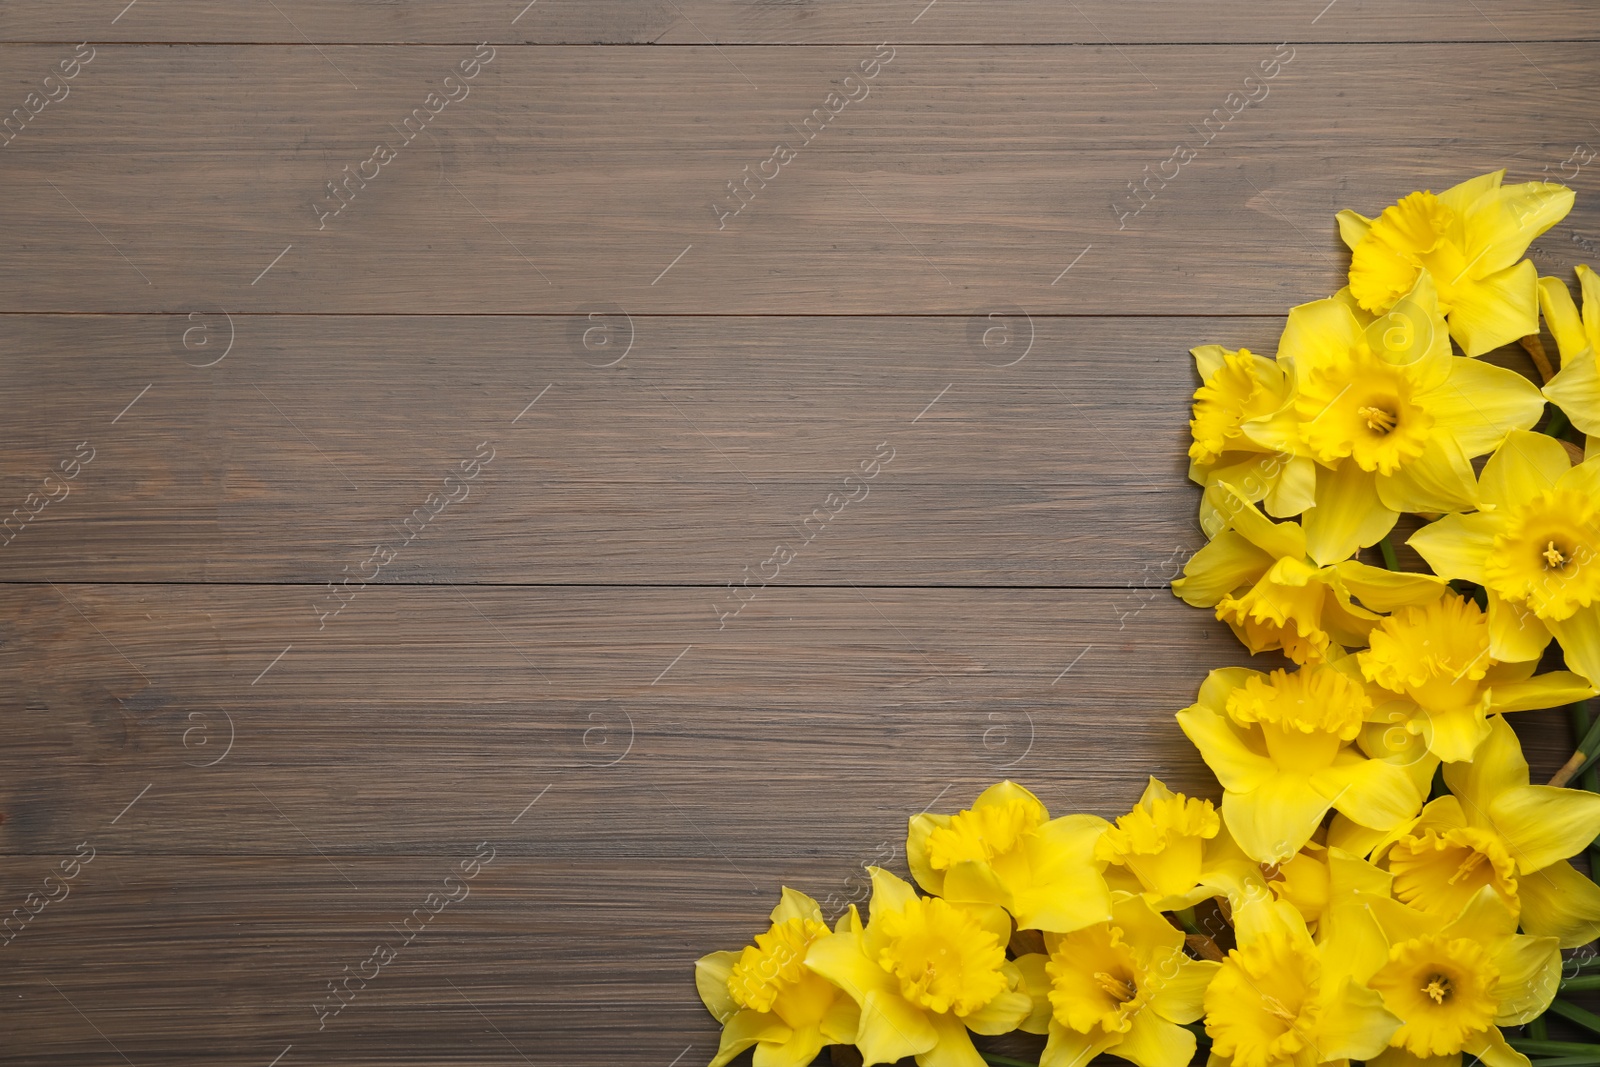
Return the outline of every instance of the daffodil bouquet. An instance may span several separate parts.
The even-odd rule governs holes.
[[[1292,669],[1215,669],[1176,720],[1220,783],[1220,802],[1175,793],[1152,777],[1136,806],[1111,822],[1090,813],[1053,817],[1035,794],[1009,781],[989,787],[963,812],[912,816],[905,851],[915,884],[874,866],[867,918],[852,905],[830,927],[815,900],[788,888],[755,944],[698,960],[697,990],[724,1028],[714,1067],[753,1047],[754,1067],[803,1067],[830,1045],[835,1063],[971,1067],[1022,1062],[977,1049],[971,1035],[1042,1034],[1041,1067],[1082,1067],[1102,1052],[1144,1067],[1184,1067],[1205,1047],[1211,1067],[1307,1067],[1367,1060],[1378,1067],[1459,1067],[1465,1054],[1492,1067],[1600,1067],[1600,1044],[1549,1040],[1546,1012],[1600,1034],[1600,1019],[1560,994],[1600,988],[1600,956],[1579,950],[1600,936],[1600,888],[1569,862],[1600,836],[1599,731],[1586,714],[1600,670],[1600,277],[1579,265],[1582,311],[1562,279],[1538,277],[1526,248],[1572,209],[1573,191],[1550,182],[1507,186],[1497,171],[1437,193],[1415,192],[1371,218],[1340,211],[1337,228],[1352,254],[1347,288],[1290,310],[1274,359],[1216,344],[1199,346],[1189,457],[1208,543],[1189,560],[1173,592],[1228,624],[1252,653],[1280,652]],[[1550,784],[1533,784],[1509,713],[1572,705],[1578,749]],[[1408,541],[1432,573],[1401,571],[1390,537],[1403,512],[1417,528]],[[1541,381],[1479,358],[1516,342],[1527,351]],[[1559,355],[1559,370],[1540,341],[1540,311]]]

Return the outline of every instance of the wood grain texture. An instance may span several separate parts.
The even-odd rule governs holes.
[[[716,49],[500,48],[469,89],[407,144],[396,128],[471,52],[463,48],[100,47],[65,101],[47,108],[0,155],[11,193],[0,207],[0,311],[187,312],[205,304],[252,312],[568,313],[608,302],[634,313],[967,313],[1005,301],[1037,314],[1271,314],[1339,287],[1347,261],[1331,218],[1341,206],[1377,211],[1422,180],[1439,185],[1506,164],[1520,180],[1558,173],[1576,143],[1592,142],[1593,47],[1579,43],[1541,46],[1536,71],[1519,46],[1501,42],[1431,50],[1401,46],[1299,45],[1261,99],[1209,135],[1202,124],[1276,54],[1272,45],[1163,48],[1159,88],[1115,49],[905,46],[821,132],[803,123],[873,51],[863,47],[771,48],[740,52],[761,80],[748,87]],[[1562,271],[1600,231],[1600,198],[1584,194],[1572,216],[1537,243],[1536,262]],[[326,185],[349,169],[378,174],[335,217]],[[759,171],[780,143],[802,146],[766,188],[727,185]],[[49,71],[59,46],[9,49],[21,70]],[[1164,169],[1177,175],[1141,209],[1128,186]],[[1188,165],[1163,168],[1180,142],[1203,146]],[[1507,71],[1504,92],[1482,93],[1482,70]],[[382,137],[398,154],[365,168]],[[1581,194],[1594,189],[1593,166],[1573,179]]]
[[[1206,773],[1169,716],[1190,700],[1204,668],[1249,661],[1225,629],[1162,594],[1119,629],[1116,595],[1107,591],[776,590],[724,633],[707,633],[694,607],[703,590],[375,590],[321,636],[296,623],[304,590],[156,585],[4,589],[4,686],[27,697],[7,748],[29,771],[0,783],[3,898],[18,904],[85,841],[95,854],[64,901],[46,907],[7,947],[0,991],[15,1012],[1,1063],[112,1063],[107,1038],[134,1062],[264,1063],[289,1043],[303,1062],[512,1062],[512,1049],[565,1062],[654,1062],[691,1046],[704,1059],[715,1037],[687,979],[696,955],[743,942],[784,883],[807,889],[836,911],[861,895],[860,864],[903,866],[903,821],[921,807],[956,808],[1001,775],[1030,783],[1055,810],[1125,810],[1152,772],[1179,788],[1206,789]],[[442,881],[487,840],[497,860],[323,1032],[311,1006],[347,965],[354,971],[430,893],[461,892]],[[1518,715],[1538,771],[1560,761],[1560,716]],[[254,685],[250,680],[290,638],[294,648]],[[92,1019],[104,1037],[74,1023],[76,1009]]]
[[[68,0],[54,4],[9,4],[0,15],[0,41],[228,42],[369,44],[398,43],[701,44],[935,43],[1125,44],[1310,41],[1538,41],[1592,39],[1600,35],[1600,18],[1593,6],[1572,0],[1552,4],[1507,0],[1484,6],[1465,0],[1411,0],[1403,5],[1371,0],[1307,0],[1291,3],[1251,0],[1223,5],[1150,0],[1136,4],[1091,0],[1067,4],[1009,0],[810,0],[796,3],[730,2],[726,0],[461,0],[416,0],[403,4],[358,0],[282,0],[274,4],[219,7],[201,0],[148,0],[135,6],[103,0]]]
[[[957,809],[1001,776],[1025,781],[1057,810],[1125,811],[1150,775],[1214,797],[1216,787],[1172,720],[1210,668],[1251,661],[1223,625],[1171,598],[1165,582],[1198,538],[1183,456],[1193,345],[1215,341],[1271,353],[1285,309],[1339,287],[1346,262],[1331,216],[1506,165],[1513,181],[1562,176],[1579,191],[1578,210],[1532,248],[1542,274],[1565,273],[1600,243],[1594,168],[1561,173],[1575,145],[1600,145],[1593,118],[1600,11],[1576,2],[1047,3],[1030,0],[552,0],[496,2],[68,0],[0,6],[0,524],[18,506],[39,515],[0,537],[0,691],[8,700],[0,762],[0,917],[27,903],[81,846],[96,856],[0,953],[0,1065],[594,1064],[691,1067],[708,1059],[717,1036],[691,985],[694,958],[749,939],[786,883],[814,893],[831,912],[865,898],[863,864],[902,869],[907,815]],[[400,926],[486,841],[496,857],[412,944]],[[1560,713],[1515,716],[1537,775],[1559,765],[1571,742]],[[330,981],[359,970],[380,943],[400,952],[337,1017],[318,1018]],[[29,102],[80,41],[97,42],[61,100]],[[367,162],[380,138],[396,150],[340,207],[326,183]],[[1130,189],[1183,145],[1202,145],[1141,209]],[[1207,133],[1265,62],[1290,52],[1260,100]],[[483,40],[497,44],[457,102],[426,110]],[[826,106],[887,42],[867,95],[828,117]],[[782,142],[797,148],[775,178],[731,190]],[[774,545],[797,551],[771,578]]]
[[[0,385],[15,401],[0,487],[11,510],[86,439],[95,456],[76,480],[0,550],[0,579],[325,582],[356,574],[377,543],[400,552],[374,581],[566,583],[814,583],[1119,585],[1200,542],[1182,453],[1193,367],[1185,348],[1207,337],[1271,352],[1279,319],[1038,319],[1007,309],[956,318],[399,318],[300,316],[24,316],[9,318]],[[494,458],[470,485],[446,489],[443,479],[487,443]],[[412,517],[434,493],[467,494],[422,528]],[[781,542],[799,555],[779,571],[758,568]],[[892,456],[866,479],[862,466]]]

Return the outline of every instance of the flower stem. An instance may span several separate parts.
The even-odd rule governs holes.
[[[1555,370],[1543,346],[1540,336],[1536,333],[1519,339],[1519,343],[1528,353],[1532,359],[1544,383],[1548,383],[1555,374]]]
[[[1508,1036],[1507,1041],[1513,1048],[1526,1054],[1560,1056],[1600,1056],[1600,1045],[1568,1042],[1532,1040]]]
[[[1565,414],[1559,407],[1555,408],[1542,432],[1549,436],[1559,438],[1568,424]]]
[[[1558,998],[1551,1003],[1548,1012],[1556,1015],[1578,1024],[1595,1033],[1600,1035],[1600,1016],[1588,1010]]]
[[[1582,975],[1564,979],[1559,984],[1559,989],[1564,992],[1575,992],[1600,990],[1600,974],[1592,974],[1590,975]],[[1542,1018],[1534,1021],[1542,1022]]]
[[[1528,1022],[1528,1036],[1532,1039],[1538,1041],[1549,1041],[1548,1022],[1542,1015]]]
[[[1386,568],[1391,571],[1400,571],[1401,569],[1395,549],[1388,535],[1385,535],[1378,543]]]
[[[1594,761],[1596,752],[1600,750],[1600,721],[1594,721],[1582,734],[1576,750],[1563,766],[1547,783],[1553,786],[1564,786],[1573,778],[1589,768]],[[1585,702],[1579,702],[1584,708],[1581,720],[1574,714],[1574,725],[1589,718]]]

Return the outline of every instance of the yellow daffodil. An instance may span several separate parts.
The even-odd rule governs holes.
[[[1388,831],[1414,817],[1424,800],[1406,769],[1385,760],[1367,758],[1353,743],[1374,707],[1361,684],[1334,665],[1317,665],[1290,674],[1280,670],[1267,675],[1237,667],[1212,671],[1201,688],[1198,702],[1176,717],[1224,788],[1222,815],[1234,838],[1249,858],[1271,865],[1288,860],[1308,842],[1329,810],[1336,809],[1361,825]]]
[[[1107,864],[1105,876],[1112,889],[1136,893],[1158,911],[1182,910],[1210,897],[1239,893],[1244,882],[1259,874],[1256,865],[1244,855],[1225,830],[1212,802],[1173,792],[1152,776],[1136,806],[1102,834],[1096,847],[1096,858]]]
[[[953,903],[938,897],[919,897],[911,885],[884,870],[870,867],[873,889],[866,928],[825,935],[813,941],[805,961],[811,969],[843,989],[861,1007],[856,1042],[866,1064],[891,1063],[912,1055],[921,1067],[986,1067],[967,1033],[1006,1034],[1028,1020],[1035,1007],[1016,964],[1005,959],[1012,928],[1010,917],[998,906]]]
[[[1518,935],[1515,915],[1492,889],[1484,885],[1466,899],[1465,904],[1449,914],[1423,913],[1375,896],[1367,899],[1389,942],[1388,961],[1367,982],[1402,1024],[1390,1039],[1390,1049],[1369,1061],[1376,1067],[1456,1067],[1465,1052],[1492,1067],[1528,1067],[1529,1059],[1509,1047],[1498,1027],[1524,1024],[1542,1013],[1553,999],[1560,977],[1561,959],[1555,938]]]
[[[1383,317],[1373,319],[1337,296],[1292,308],[1278,348],[1278,360],[1292,362],[1297,382],[1294,420],[1245,422],[1244,432],[1266,448],[1291,447],[1296,437],[1317,462],[1314,501],[1303,517],[1308,555],[1319,564],[1333,564],[1376,542],[1391,530],[1401,512],[1446,513],[1474,507],[1477,493],[1470,459],[1494,450],[1511,430],[1532,427],[1545,406],[1537,387],[1516,372],[1452,355],[1432,278],[1424,271]]]
[[[1600,456],[1574,466],[1560,442],[1540,434],[1514,431],[1485,465],[1478,490],[1485,510],[1470,515],[1448,515],[1417,532],[1408,541],[1441,577],[1476,582],[1486,587],[1491,656],[1507,662],[1538,659],[1554,634],[1565,652],[1567,665],[1593,682],[1600,682]]]
[[[1361,647],[1383,612],[1437,598],[1445,588],[1442,580],[1430,575],[1394,573],[1350,559],[1322,568],[1307,558],[1307,538],[1302,526],[1292,522],[1274,523],[1225,483],[1214,483],[1207,494],[1227,517],[1224,528],[1185,564],[1184,576],[1173,583],[1173,592],[1193,607],[1214,607],[1217,618],[1227,623],[1252,653],[1281,649],[1290,659],[1302,664],[1322,662],[1346,647]]]
[[[740,952],[714,952],[698,960],[695,968],[697,988],[706,1007],[724,1027],[719,1047],[709,1067],[719,1067],[753,1044],[755,1067],[804,1067],[812,1062],[824,1045],[854,1043],[859,1012],[857,1004],[832,983],[805,966],[806,955],[818,938],[831,936],[818,904],[809,896],[784,887],[780,903],[771,914],[771,927]],[[862,928],[854,905],[838,922],[837,930],[846,937]]]
[[[1313,504],[1314,465],[1308,454],[1297,455],[1259,445],[1242,431],[1243,423],[1266,419],[1292,419],[1293,386],[1282,365],[1244,349],[1232,352],[1219,345],[1205,345],[1192,350],[1203,384],[1195,393],[1191,423],[1190,478],[1203,486],[1219,480],[1233,485],[1249,500],[1262,502],[1268,514],[1280,517],[1295,516]],[[1226,518],[1203,498],[1201,524],[1208,536],[1215,536]]]
[[[1490,733],[1471,762],[1447,764],[1443,775],[1453,794],[1430,801],[1414,823],[1394,833],[1376,854],[1394,876],[1394,897],[1426,913],[1456,915],[1481,888],[1492,886],[1529,934],[1559,938],[1562,947],[1577,947],[1600,935],[1600,888],[1566,862],[1600,835],[1600,795],[1578,790],[1529,784],[1528,768],[1515,734],[1501,717],[1490,720]]]
[[[1556,707],[1593,696],[1597,691],[1578,675],[1560,670],[1533,678],[1534,662],[1502,664],[1491,655],[1489,622],[1476,604],[1452,592],[1423,606],[1403,608],[1381,622],[1370,634],[1370,648],[1356,657],[1367,680],[1402,698],[1384,703],[1385,718],[1425,738],[1430,752],[1447,762],[1467,760],[1489,733],[1488,714]]]
[[[1424,271],[1432,274],[1439,289],[1441,308],[1453,337],[1469,357],[1475,357],[1537,331],[1536,268],[1522,257],[1533,240],[1567,215],[1574,203],[1574,191],[1554,183],[1534,182],[1504,187],[1503,170],[1473,178],[1436,195],[1429,191],[1413,192],[1371,220],[1348,210],[1338,213],[1340,235],[1353,254],[1349,276],[1351,293],[1372,314],[1384,314],[1403,298]]]
[[[1256,894],[1233,909],[1237,944],[1204,993],[1205,1029],[1213,1042],[1211,1062],[1216,1067],[1305,1067],[1371,1057],[1385,1048],[1400,1022],[1383,1007],[1377,994],[1364,987],[1350,970],[1349,956],[1338,942],[1314,943],[1300,915],[1291,905]]]
[[[1052,820],[1045,806],[1029,790],[1008,781],[987,788],[969,809],[955,815],[921,814],[911,818],[907,846],[908,864],[915,879],[926,890],[953,902],[1002,906],[1015,917],[1019,928],[1066,932],[1110,918],[1111,899],[1095,854],[1096,843],[1108,824],[1095,815],[1075,814]]]
[[[1600,277],[1586,265],[1578,265],[1576,271],[1583,297],[1583,307],[1581,316],[1565,284],[1553,276],[1539,280],[1539,297],[1545,319],[1557,343],[1561,362],[1560,371],[1545,385],[1544,396],[1560,407],[1572,425],[1592,439],[1600,434]]]
[[[1027,955],[1017,962],[1041,984],[1033,996],[1049,1005],[1048,1038],[1039,1067],[1081,1067],[1104,1051],[1143,1067],[1187,1067],[1195,1053],[1196,1037],[1183,1026],[1202,1017],[1204,990],[1220,967],[1217,963],[1190,959],[1184,953],[1184,935],[1138,895],[1118,893],[1111,920],[1067,934],[1045,934],[1047,956]]]

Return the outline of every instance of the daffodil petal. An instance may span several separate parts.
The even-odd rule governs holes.
[[[1467,211],[1465,225],[1469,246],[1476,247],[1481,243],[1491,246],[1483,261],[1483,269],[1495,272],[1514,263],[1523,256],[1531,242],[1569,214],[1575,202],[1575,190],[1554,182],[1533,181],[1501,188],[1499,197],[1481,199]]]
[[[780,1042],[765,1040],[758,1043],[753,1054],[752,1067],[810,1067],[825,1043],[819,1027],[814,1026],[794,1030],[788,1039]]]
[[[911,885],[889,871],[874,866],[868,868],[872,886],[871,909],[901,910],[917,896]]]
[[[1222,814],[1230,832],[1247,855],[1261,863],[1280,863],[1294,855],[1312,836],[1321,820],[1333,804],[1302,778],[1280,774],[1267,779],[1251,792],[1224,792]]]
[[[911,817],[909,821],[906,851],[909,870],[918,885],[933,895],[943,895],[945,872],[933,867],[930,860],[928,842],[931,835],[937,829],[949,827],[952,816],[929,813],[923,813]]]
[[[928,1015],[901,997],[898,993],[874,989],[863,998],[856,1044],[866,1064],[893,1063],[907,1056],[923,1054],[933,1049],[942,1037]]]
[[[1313,506],[1315,498],[1316,463],[1308,456],[1293,456],[1283,463],[1279,475],[1270,485],[1263,502],[1268,515],[1284,518],[1298,515]]]
[[[1453,796],[1430,802],[1424,812],[1424,822],[1432,816],[1465,817],[1476,824],[1489,818],[1491,805],[1495,798],[1517,788],[1527,788],[1529,781],[1529,769],[1514,731],[1502,717],[1497,716],[1490,720],[1490,735],[1479,747],[1471,763],[1455,763],[1444,766],[1444,779]],[[1457,807],[1450,813],[1446,800]],[[1456,825],[1460,823],[1445,823],[1441,826]]]
[[[934,1014],[928,1017],[937,1034],[937,1039],[934,1047],[917,1056],[918,1067],[987,1067],[986,1061],[977,1053],[966,1027],[954,1015]]]
[[[1336,218],[1341,239],[1349,249],[1354,249],[1367,234],[1373,224],[1371,220],[1349,209],[1338,211]]]
[[[1093,1058],[1116,1044],[1120,1034],[1107,1034],[1097,1026],[1092,1034],[1085,1034],[1052,1020],[1049,1027],[1047,1043],[1041,1057],[1039,1067],[1085,1067]]]
[[[823,922],[823,915],[817,902],[808,895],[784,886],[781,890],[780,902],[771,913],[771,922],[775,924],[794,918],[807,919],[817,922]]]
[[[1357,823],[1342,814],[1337,814],[1330,822],[1327,841],[1330,847],[1336,848],[1355,856],[1366,857],[1385,836],[1384,832]]]
[[[1323,299],[1296,306],[1290,310],[1277,349],[1277,357],[1280,362],[1292,360],[1301,368],[1322,364],[1333,364],[1345,359],[1349,350],[1363,339],[1363,329],[1347,306],[1335,299]]]
[[[1362,470],[1354,461],[1346,459],[1335,469],[1319,467],[1317,471],[1316,504],[1303,516],[1307,553],[1320,565],[1329,565],[1347,559],[1360,549],[1376,543],[1392,529],[1398,517],[1398,512],[1385,506],[1379,495],[1375,473]]]
[[[1470,207],[1486,194],[1500,190],[1505,173],[1505,169],[1498,169],[1466,180],[1438,194],[1438,199],[1455,214],[1459,216],[1465,215]]]
[[[1017,1027],[1025,1032],[1042,1035],[1048,1033],[1052,1012],[1049,995],[1052,983],[1046,970],[1048,955],[1041,953],[1028,953],[1017,957],[1014,962],[1022,981],[1021,989],[1031,998],[1032,1006],[1028,1015]]]
[[[1359,599],[1363,606],[1374,611],[1388,613],[1404,607],[1421,605],[1438,599],[1446,590],[1443,580],[1431,575],[1390,571],[1368,565],[1351,559],[1335,565],[1333,569],[1340,582],[1350,594]]]
[[[1582,676],[1566,671],[1554,671],[1518,682],[1498,683],[1490,691],[1489,713],[1500,713],[1555,708],[1596,696],[1596,689]]]
[[[1460,1053],[1436,1057],[1417,1057],[1402,1047],[1389,1047],[1366,1061],[1365,1067],[1462,1067],[1462,1057]]]
[[[1520,873],[1537,870],[1576,854],[1600,836],[1600,795],[1581,790],[1538,785],[1507,788],[1492,799],[1487,813],[1509,844]]]
[[[1199,703],[1177,714],[1179,724],[1225,789],[1235,793],[1245,793],[1262,787],[1276,775],[1275,767],[1267,756],[1246,744],[1230,721],[1222,715]]]
[[[1469,705],[1443,709],[1424,709],[1422,713],[1424,734],[1429,751],[1445,762],[1470,760],[1477,748],[1490,734],[1482,707]]]
[[[1434,434],[1454,440],[1466,456],[1475,457],[1495,450],[1511,430],[1528,430],[1543,416],[1544,405],[1538,387],[1520,374],[1485,362],[1454,358],[1449,379],[1426,397],[1427,410],[1436,420]]]
[[[775,1014],[746,1011],[739,1012],[724,1023],[717,1052],[710,1062],[710,1067],[721,1067],[747,1048],[759,1042],[785,1042],[793,1032]]]
[[[1170,959],[1158,964],[1155,974],[1159,981],[1152,984],[1147,980],[1150,1007],[1163,1018],[1175,1023],[1186,1024],[1200,1019],[1204,1013],[1203,997],[1206,989],[1221,965],[1213,961],[1188,959],[1176,950]]]
[[[1560,643],[1568,666],[1592,681],[1600,681],[1600,601],[1580,608],[1569,618],[1562,620],[1543,619],[1545,625]]]
[[[1490,1027],[1487,1031],[1474,1033],[1463,1043],[1463,1052],[1480,1060],[1488,1067],[1532,1067],[1528,1057],[1510,1047],[1497,1027]]]
[[[1385,1009],[1380,995],[1345,978],[1328,998],[1320,1023],[1317,1045],[1319,1060],[1371,1059],[1383,1050],[1400,1025],[1400,1020]]]
[[[1576,870],[1570,863],[1562,861],[1522,876],[1518,882],[1522,925],[1529,934],[1556,938],[1562,948],[1573,948],[1586,944],[1600,936],[1600,886]]]
[[[1018,1028],[1020,1023],[1029,1017],[1033,1009],[1033,999],[1024,991],[1007,991],[1001,993],[980,1009],[961,1018],[967,1027],[979,1034],[996,1035],[1010,1032]]]
[[[862,1003],[870,992],[893,992],[896,980],[866,955],[860,935],[852,933],[836,933],[819,937],[808,949],[805,961],[806,966],[837,986],[858,1003]]]
[[[1109,824],[1095,815],[1073,814],[1050,821],[1037,829],[1025,844],[1033,877],[1029,885],[1013,891],[1012,907],[1019,927],[1065,933],[1111,918],[1111,895],[1093,860],[1096,843]]]
[[[1565,284],[1557,277],[1543,277],[1538,280],[1538,295],[1541,312],[1556,342],[1563,365],[1590,345],[1578,308]]]
[[[1132,1019],[1130,1028],[1115,1047],[1114,1054],[1141,1067],[1187,1067],[1194,1055],[1197,1044],[1195,1035],[1183,1027],[1163,1019],[1157,1013],[1146,1011],[1137,1013]]]
[[[1285,558],[1300,559],[1306,555],[1306,540],[1300,525],[1291,522],[1273,523],[1252,503],[1226,483],[1218,483],[1213,489],[1220,507],[1229,515],[1229,525],[1254,545],[1275,559]]]
[[[1385,507],[1395,512],[1426,513],[1461,511],[1477,507],[1477,487],[1472,467],[1460,443],[1452,436],[1436,434],[1425,444],[1422,454],[1400,467],[1391,475],[1377,475],[1375,481],[1379,499]]]
[[[1600,433],[1600,358],[1593,349],[1585,349],[1569,357],[1563,357],[1562,369],[1544,386],[1544,396],[1563,411],[1574,427],[1591,437]]]
[[[729,992],[728,981],[732,967],[739,957],[739,953],[727,951],[712,952],[696,961],[695,969],[696,988],[707,1010],[720,1022],[724,1022],[741,1009]]]
[[[1510,662],[1537,660],[1551,641],[1551,633],[1544,621],[1540,620],[1524,602],[1507,602],[1492,590],[1488,590],[1486,595],[1488,609],[1486,614],[1490,633],[1490,654],[1497,659]]]
[[[1545,1011],[1553,998],[1561,978],[1562,960],[1557,939],[1549,936],[1519,936],[1508,937],[1494,953],[1494,962],[1500,973],[1494,995],[1500,1002],[1500,1010],[1495,1019],[1498,1025],[1522,1025]]]
[[[1254,583],[1272,564],[1273,558],[1233,530],[1224,529],[1189,559],[1184,569],[1184,576],[1173,582],[1173,591],[1191,607],[1210,607],[1240,587]]]
[[[1191,348],[1191,354],[1196,362],[1197,371],[1202,382],[1211,379],[1224,365],[1228,349],[1219,344],[1208,344]]]
[[[1415,532],[1406,543],[1419,553],[1439,577],[1446,579],[1462,579],[1482,584],[1484,561],[1493,548],[1494,537],[1499,525],[1497,517],[1483,514],[1447,515]]]
[[[1537,272],[1531,261],[1524,260],[1507,268],[1477,279],[1457,289],[1454,304],[1448,319],[1451,334],[1468,357],[1476,357],[1538,331]]]
[[[1590,344],[1600,351],[1600,275],[1587,265],[1581,263],[1575,268],[1583,298],[1583,321]]]
[[[1571,467],[1571,461],[1560,441],[1546,435],[1520,430],[1508,432],[1504,442],[1487,462],[1480,478],[1480,495],[1485,505],[1500,508],[1512,509],[1555,486]]]
[[[1418,793],[1409,775],[1400,766],[1381,760],[1361,759],[1343,767],[1331,768],[1314,777],[1313,782],[1339,811],[1360,824],[1379,830],[1388,830],[1414,817],[1421,808],[1423,799]]]
[[[1003,907],[1012,903],[1011,895],[991,865],[987,863],[968,860],[952,864],[945,873],[943,885],[943,895],[952,902],[991,905]]]

